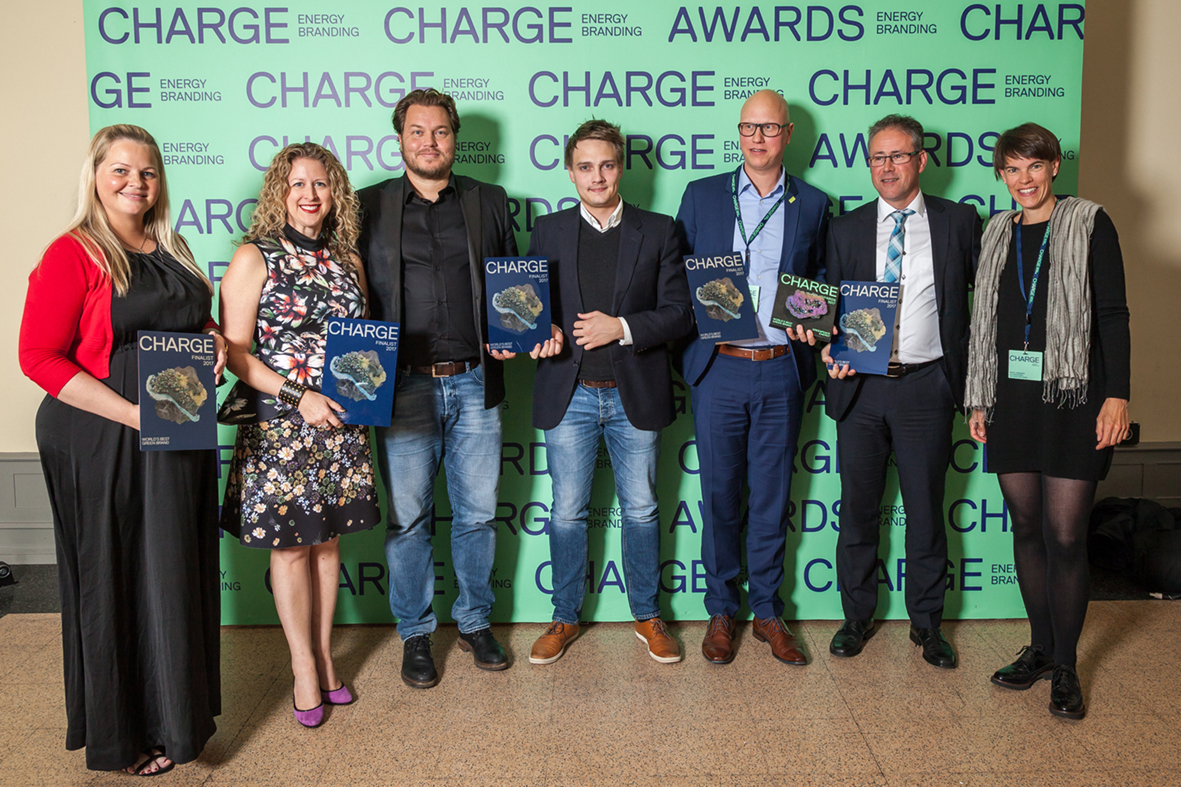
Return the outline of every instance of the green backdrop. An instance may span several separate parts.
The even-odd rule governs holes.
[[[245,228],[267,163],[287,141],[309,139],[333,148],[358,188],[402,173],[390,116],[404,91],[431,85],[455,96],[462,119],[455,170],[507,188],[522,251],[536,216],[575,204],[576,194],[559,162],[565,135],[591,116],[620,123],[627,138],[623,197],[643,207],[674,214],[686,182],[736,167],[740,159],[735,126],[742,101],[755,89],[772,88],[787,97],[796,129],[784,161],[789,171],[830,194],[834,216],[875,197],[865,165],[865,129],[885,113],[909,113],[925,124],[930,163],[922,178],[925,191],[975,205],[984,217],[1011,204],[990,168],[991,147],[1000,131],[1025,121],[1037,121],[1060,134],[1065,155],[1057,191],[1076,192],[1084,4],[931,0],[850,3],[686,5],[605,0],[558,6],[432,4],[404,6],[358,0],[269,6],[205,1],[200,4],[137,5],[84,0],[91,128],[124,121],[148,127],[163,147],[177,226],[217,282]],[[522,358],[508,363],[494,620],[550,620],[547,526],[550,495],[542,435],[529,425],[533,362]],[[957,423],[953,464],[946,479],[950,548],[948,618],[1021,616],[1006,511],[993,478],[983,473],[984,453]],[[789,618],[841,618],[834,564],[839,493],[833,423],[823,414],[824,380],[809,390],[793,485],[785,587]],[[678,380],[679,418],[663,435],[660,479],[663,607],[675,619],[704,618],[700,496],[688,392]],[[620,554],[619,519],[607,454],[601,450],[591,513],[591,566],[584,617],[600,621],[628,619]],[[339,622],[389,622],[382,529],[343,539]],[[267,586],[267,555],[222,538],[223,622],[260,623],[277,620]],[[881,616],[903,618],[905,512],[892,473],[882,511]],[[441,483],[436,500],[436,610],[444,620],[457,593],[448,550],[448,502]],[[221,428],[223,474],[231,452],[233,429]]]

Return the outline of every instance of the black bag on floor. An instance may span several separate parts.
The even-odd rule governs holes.
[[[1137,551],[1135,535],[1154,531],[1171,531],[1176,529],[1176,521],[1171,511],[1153,500],[1133,498],[1122,499],[1113,497],[1101,500],[1093,506],[1089,526],[1088,550],[1090,563],[1112,571],[1121,572],[1133,567]]]

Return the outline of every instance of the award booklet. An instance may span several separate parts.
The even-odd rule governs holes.
[[[684,265],[689,285],[700,340],[717,343],[759,338],[759,333],[741,253],[722,255],[694,255],[684,257]]]
[[[344,407],[346,412],[336,414],[343,423],[386,427],[390,425],[393,408],[400,327],[398,323],[346,318],[330,318],[326,325],[327,336],[320,392]]]
[[[830,345],[830,355],[834,362],[848,364],[858,373],[885,374],[890,360],[901,284],[868,281],[841,281],[840,286],[839,332]]]
[[[137,333],[140,422],[140,447],[142,451],[192,450],[215,449],[218,445],[216,416],[217,412],[215,375],[216,345],[214,337],[208,334],[141,331]]]
[[[780,279],[770,322],[775,327],[791,330],[798,324],[813,332],[818,340],[825,342],[832,341],[832,328],[836,315],[839,287],[790,274],[782,273]]]
[[[485,258],[485,288],[487,305],[488,341],[491,350],[510,352],[531,352],[535,346],[552,338],[552,317],[549,288],[548,261],[545,257]]]

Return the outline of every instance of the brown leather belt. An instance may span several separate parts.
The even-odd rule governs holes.
[[[926,362],[906,364],[894,362],[890,362],[885,376],[891,378],[899,378],[928,367],[939,362],[940,358]]]
[[[790,353],[790,346],[785,344],[762,348],[755,348],[739,347],[728,344],[718,344],[718,354],[754,361],[763,361],[781,357]]]
[[[465,373],[478,367],[480,363],[479,359],[472,359],[463,361],[441,362],[428,366],[409,366],[404,369],[409,373],[427,375],[438,378],[443,378]]]
[[[580,384],[590,388],[602,389],[617,388],[617,384],[615,380],[607,381],[597,381],[582,379],[577,380]]]

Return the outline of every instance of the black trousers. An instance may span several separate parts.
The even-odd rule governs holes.
[[[895,456],[905,513],[906,576],[904,582],[905,605],[912,624],[925,629],[941,625],[946,580],[947,546],[944,507],[945,479],[950,457],[952,425],[955,409],[953,397],[941,364],[933,365],[898,379],[868,374],[852,406],[837,426],[841,486],[840,531],[837,544],[836,565],[844,615],[848,619],[866,620],[873,617],[878,598],[877,564],[881,530],[880,511],[890,455]]]

